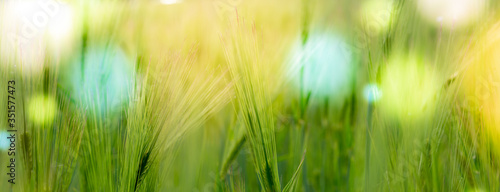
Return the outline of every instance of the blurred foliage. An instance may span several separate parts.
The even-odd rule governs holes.
[[[333,1],[317,0],[268,1],[262,0],[73,0],[14,1],[0,1],[0,80],[0,109],[0,166],[5,168],[0,176],[0,188],[6,191],[498,191],[500,187],[500,163],[498,81],[500,3],[496,0],[464,1],[392,0]],[[9,128],[7,83],[15,79],[16,123],[16,185],[9,184],[6,166],[10,159],[3,144]]]

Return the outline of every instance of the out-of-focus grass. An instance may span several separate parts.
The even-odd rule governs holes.
[[[37,42],[21,48],[8,43],[7,28],[12,25],[2,19],[0,43],[0,86],[5,89],[9,80],[16,80],[17,164],[17,184],[7,184],[7,176],[2,171],[0,183],[2,189],[10,187],[16,191],[309,191],[497,191],[499,187],[498,110],[496,72],[498,46],[498,1],[489,1],[483,13],[476,13],[475,20],[467,26],[443,24],[425,17],[415,1],[400,0],[394,1],[256,1],[224,0],[202,1],[189,0],[169,5],[154,1],[65,1],[73,10],[73,28],[59,48],[54,50],[47,35],[36,36]],[[351,69],[342,91],[309,89],[304,86],[305,79],[338,81],[340,66],[349,56],[349,62],[343,63]],[[318,42],[314,34],[331,35],[340,40],[339,49],[319,47],[324,50],[301,51]],[[367,84],[380,87],[380,100],[366,101],[362,93]],[[7,116],[7,91],[0,94],[0,116]],[[113,67],[131,69],[131,76],[117,75]],[[0,150],[0,167],[4,167],[8,159],[5,149]],[[316,61],[329,67],[312,70],[306,69]],[[0,131],[6,131],[7,118],[0,118]],[[57,110],[39,109],[35,106],[54,105]],[[334,54],[340,49],[342,57],[328,57],[320,54]],[[116,97],[111,93],[123,86],[127,87]],[[7,13],[5,3],[0,3],[3,19]],[[115,55],[122,57],[115,66],[111,64]],[[100,70],[85,70],[90,66]],[[95,49],[104,53],[94,55]],[[336,43],[327,39],[327,45]],[[327,60],[312,58],[318,56]]]

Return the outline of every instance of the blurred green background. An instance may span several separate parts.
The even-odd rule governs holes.
[[[60,0],[18,1],[0,1],[0,71],[1,75],[0,112],[0,188],[6,191],[470,191],[500,191],[500,131],[500,99],[497,67],[500,63],[500,28],[498,23],[500,4],[497,0],[333,0],[252,1],[242,0]],[[16,185],[8,184],[8,121],[8,83],[15,80],[16,162]]]

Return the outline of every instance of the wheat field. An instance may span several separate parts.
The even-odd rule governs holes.
[[[492,192],[500,189],[500,0],[145,0],[0,0],[0,175],[0,191],[83,191],[87,192],[166,191],[206,192],[217,191],[323,192],[328,191],[447,191]]]

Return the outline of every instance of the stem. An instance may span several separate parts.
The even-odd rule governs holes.
[[[222,168],[220,174],[221,180],[224,181],[229,168],[232,163],[236,158],[239,153],[243,147],[244,143],[246,142],[246,138],[244,134],[233,146],[227,158],[224,160]]]
[[[366,140],[365,159],[366,157],[365,166],[365,191],[368,191],[369,181],[369,166],[370,158],[371,140],[371,125],[373,109],[373,105],[370,103],[369,102],[368,107],[367,123],[366,136]]]
[[[431,147],[431,152],[432,166],[431,170],[432,169],[433,188],[433,191],[439,191],[438,189],[438,185],[437,168],[437,163],[436,156],[432,149],[432,144]]]

